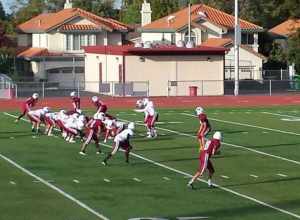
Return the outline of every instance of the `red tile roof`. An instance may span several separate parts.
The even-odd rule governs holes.
[[[17,55],[17,57],[22,58],[29,58],[45,56],[61,56],[64,54],[60,52],[51,52],[47,50],[49,49],[41,48],[32,48],[32,47],[24,50],[22,50]]]
[[[75,30],[82,31],[99,30],[100,29],[95,26],[96,25],[82,24],[66,24],[61,26],[60,30],[65,31],[71,31]]]
[[[284,36],[288,36],[292,34],[298,29],[300,28],[300,19],[290,19],[276,26],[269,30],[269,32],[279,35]]]
[[[204,4],[195,4],[197,5],[192,5],[191,10],[191,20],[194,21],[201,18],[213,23],[216,25],[224,27],[230,29],[234,29],[234,16],[231,15],[211,7]],[[141,29],[145,30],[166,29],[177,30],[181,28],[186,25],[187,25],[188,21],[188,7],[162,18],[155,21],[147,25],[146,25]],[[249,22],[239,18],[241,30],[262,30],[263,28],[259,26]],[[169,16],[174,16],[174,18],[168,21],[168,18],[172,18]],[[205,17],[198,14],[201,13],[206,15]]]
[[[37,32],[46,32],[63,24],[77,17],[82,17],[92,21],[96,26],[102,27],[110,31],[116,30],[121,31],[128,31],[129,27],[122,23],[114,20],[101,17],[94,14],[78,8],[72,8],[70,9],[64,9],[56,13],[41,14],[18,26],[18,30],[26,33]]]
[[[208,39],[200,45],[202,46],[219,47],[224,47],[233,43],[232,39],[228,38],[210,38]]]

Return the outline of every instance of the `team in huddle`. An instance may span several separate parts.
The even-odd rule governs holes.
[[[100,137],[103,137],[103,142],[106,143],[108,139],[113,139],[113,149],[105,158],[102,162],[103,165],[107,165],[107,161],[120,149],[124,150],[126,162],[129,163],[129,155],[132,148],[130,143],[130,139],[134,134],[135,124],[132,122],[126,123],[107,113],[108,108],[106,104],[100,100],[98,96],[94,96],[90,99],[96,108],[95,114],[91,117],[83,114],[80,108],[80,97],[76,96],[76,91],[70,94],[72,101],[72,109],[68,111],[64,110],[57,112],[51,112],[50,107],[44,107],[40,109],[32,110],[32,108],[36,106],[39,96],[36,92],[22,104],[20,116],[16,120],[17,123],[26,114],[32,125],[32,131],[38,133],[42,122],[45,126],[44,135],[53,136],[53,130],[56,129],[61,132],[62,137],[69,143],[75,143],[76,136],[83,142],[80,149],[79,154],[84,156],[87,155],[86,150],[88,146],[93,140],[97,149],[96,153],[101,155]],[[195,111],[200,123],[200,126],[197,135],[199,143],[199,166],[197,171],[193,177],[188,183],[189,187],[193,188],[193,182],[205,173],[206,169],[208,172],[208,186],[213,186],[211,179],[215,171],[210,158],[218,152],[221,146],[222,134],[218,131],[214,133],[211,141],[206,138],[212,128],[206,115],[202,107],[197,107]],[[158,135],[154,125],[158,120],[158,114],[155,110],[154,103],[147,98],[136,101],[136,112],[144,113],[144,123],[147,129],[147,138],[154,138]]]

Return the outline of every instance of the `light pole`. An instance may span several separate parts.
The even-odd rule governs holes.
[[[241,38],[240,34],[241,35],[239,23],[238,12],[238,0],[235,0],[235,32],[234,49],[234,70],[235,76],[234,91],[234,95],[237,96],[239,95],[239,47]]]

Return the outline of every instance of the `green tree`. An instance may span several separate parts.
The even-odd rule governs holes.
[[[0,20],[6,20],[6,14],[3,7],[1,0],[0,2]]]
[[[16,12],[15,17],[16,23],[19,24],[29,20],[33,17],[38,15],[41,14],[46,7],[45,1],[43,0],[29,0],[27,4],[26,0],[17,0],[18,3],[20,7],[18,11]]]
[[[293,35],[289,37],[288,44],[288,59],[289,63],[295,63],[295,67],[298,74],[300,74],[300,29],[298,29]]]

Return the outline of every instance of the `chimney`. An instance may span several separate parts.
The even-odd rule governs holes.
[[[151,17],[152,12],[151,10],[151,6],[149,2],[148,4],[146,0],[144,0],[144,3],[142,4],[141,17],[141,26],[144,26],[152,22]]]
[[[72,0],[66,0],[65,4],[64,5],[64,9],[69,9],[73,7],[72,4]]]

